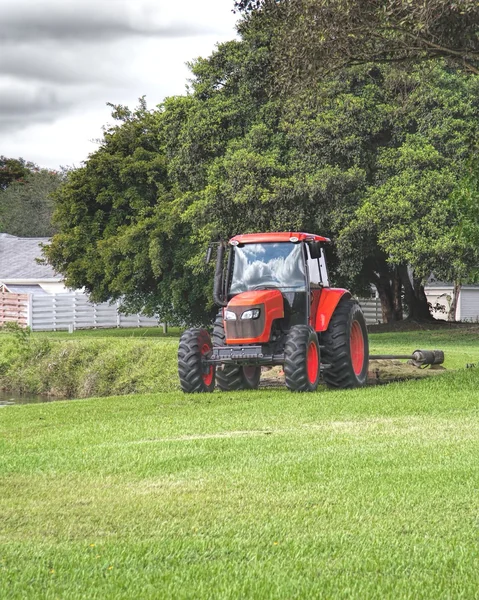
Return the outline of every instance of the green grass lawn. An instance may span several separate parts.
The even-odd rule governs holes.
[[[479,328],[476,324],[466,328],[438,329],[388,333],[377,333],[369,334],[371,354],[390,353],[400,354],[413,351],[417,349],[439,349],[445,351],[445,361],[444,366],[448,369],[458,369],[465,368],[467,364],[475,363],[479,364]]]
[[[188,396],[175,392],[6,407],[0,411],[0,598],[130,599],[135,598],[286,598],[479,598],[479,370],[468,369],[425,380],[347,391],[294,394],[279,390]],[[477,338],[442,338],[419,333],[372,335],[373,351],[445,346],[452,369],[478,360]]]

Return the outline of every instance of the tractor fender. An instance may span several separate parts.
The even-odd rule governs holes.
[[[314,324],[314,328],[316,332],[322,332],[327,330],[332,316],[341,298],[351,298],[351,294],[348,290],[340,288],[323,288],[320,296],[319,303],[317,308],[316,315],[312,315]]]

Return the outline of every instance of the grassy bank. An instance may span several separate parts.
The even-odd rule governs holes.
[[[151,335],[143,331],[143,337],[119,335],[114,330],[110,332],[76,332],[73,336],[64,337],[69,334],[35,334],[23,336],[19,333],[0,335],[0,389],[32,394],[46,394],[64,397],[85,397],[172,390],[177,389],[176,362],[177,337]],[[156,328],[153,333],[160,334]]]
[[[0,586],[2,597],[34,599],[226,598],[428,598],[476,598],[479,584],[478,498],[479,464],[479,371],[472,369],[431,379],[358,390],[297,395],[274,390],[189,397],[178,393],[118,397],[1,408],[0,416]]]
[[[44,394],[78,398],[119,394],[174,391],[178,389],[176,358],[178,330],[174,330],[165,336],[159,328],[147,329],[125,330],[118,329],[77,331],[73,334],[48,332],[25,335],[20,332],[0,335],[0,389],[30,394]],[[466,364],[479,362],[479,327],[473,326],[468,329],[440,330],[370,334],[371,353],[400,353],[411,352],[417,348],[444,349],[446,357],[445,366],[449,369],[464,368]]]

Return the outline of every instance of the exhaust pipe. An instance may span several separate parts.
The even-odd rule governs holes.
[[[214,280],[213,298],[216,305],[223,307],[227,305],[226,301],[223,294],[223,262],[225,250],[224,242],[220,242],[218,248],[216,266]]]

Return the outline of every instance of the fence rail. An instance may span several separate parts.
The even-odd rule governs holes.
[[[383,321],[382,317],[381,304],[379,298],[359,298],[358,300],[364,314],[367,324],[370,325],[381,323]]]
[[[94,327],[119,327],[123,328],[132,327],[151,327],[160,325],[158,319],[139,315],[126,315],[119,312],[119,302],[111,304],[107,303],[95,304],[90,303],[85,295],[78,293],[68,294],[36,295],[31,296],[31,307],[29,324],[33,331],[44,330],[64,330]]]
[[[0,326],[1,326],[8,322],[16,322],[22,326],[27,326],[28,322],[28,303],[29,299],[27,294],[19,294],[7,292],[0,292]]]

